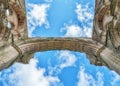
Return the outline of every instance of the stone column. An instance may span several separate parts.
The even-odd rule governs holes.
[[[2,45],[4,46],[0,47],[0,70],[4,69],[10,66],[16,59],[19,55],[18,51],[11,45]]]
[[[109,68],[115,71],[119,74],[120,74],[120,54],[116,53],[111,50],[107,48],[105,48],[100,54],[100,55],[103,60],[107,65]]]

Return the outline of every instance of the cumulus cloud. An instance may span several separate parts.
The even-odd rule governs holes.
[[[80,26],[76,24],[74,24],[73,25],[74,21],[72,21],[73,23],[69,24],[67,24],[65,23],[63,28],[59,29],[61,30],[59,31],[64,33],[64,37],[91,37],[92,36],[92,32],[93,22],[94,12],[93,8],[88,5],[90,4],[83,5],[79,3],[76,3],[76,7],[75,11],[77,18],[81,25]]]
[[[90,27],[84,26],[83,27],[83,28],[77,25],[73,24],[69,25],[65,25],[64,28],[61,28],[60,32],[65,32],[64,37],[91,37],[92,35],[92,29]]]
[[[62,69],[66,67],[73,66],[75,65],[75,63],[77,60],[76,56],[69,51],[61,51],[59,56],[58,59],[60,62],[60,68],[62,68]]]
[[[78,37],[82,36],[82,32],[81,28],[77,25],[71,24],[73,25],[65,25],[64,28],[61,29],[61,32],[65,31],[65,35],[63,36],[68,37]]]
[[[88,37],[92,37],[92,28],[84,26],[83,31],[84,35],[82,36]]]
[[[112,72],[114,76],[113,80],[111,81],[111,85],[114,86],[116,86],[118,81],[119,83],[120,81],[120,76],[118,74],[113,71]]]
[[[79,21],[84,22],[88,22],[88,21],[93,19],[93,14],[92,10],[89,5],[90,4],[82,5],[77,3],[76,5],[76,9],[75,12],[77,13],[77,17]]]
[[[79,73],[78,74],[78,78],[79,80],[77,85],[80,86],[104,86],[103,78],[103,74],[102,74],[99,72],[97,72],[97,77],[98,79],[96,81],[92,75],[88,74],[85,72],[85,68],[83,67],[81,67]]]
[[[57,61],[55,66],[53,67],[49,66],[49,71],[50,75],[59,75],[57,74],[61,73],[61,71],[65,68],[69,67],[76,66],[75,64],[77,60],[77,57],[70,51],[65,50],[63,51],[58,51],[57,54]]]
[[[31,36],[33,31],[36,27],[37,26],[42,26],[43,25],[47,28],[49,28],[49,23],[47,19],[47,15],[48,17],[47,12],[50,6],[49,4],[28,4],[28,10],[27,14],[28,18],[27,17],[28,21],[28,26],[29,32],[29,36]]]
[[[87,37],[91,37],[92,35],[93,22],[94,12],[93,7],[90,7],[89,4],[84,5],[80,4],[78,4],[77,2],[75,11],[77,15],[77,17],[78,19],[82,26],[83,27],[81,27],[84,34],[83,36]]]
[[[54,77],[49,75],[47,76],[44,75],[44,74],[46,70],[43,68],[37,69],[36,65],[37,63],[38,62],[34,59],[32,59],[29,64],[23,65],[25,64],[22,64],[16,63],[12,69],[6,70],[6,73],[3,74],[3,76],[1,72],[0,76],[2,76],[2,78],[0,78],[0,81],[2,81],[4,85],[5,86],[11,86],[9,85],[14,86],[52,86],[50,85],[55,86],[58,84],[60,84],[60,79],[59,81],[58,77]],[[61,86],[63,85],[58,85]]]

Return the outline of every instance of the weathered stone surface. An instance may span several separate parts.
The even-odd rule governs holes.
[[[18,51],[12,46],[10,45],[4,45],[0,50],[0,70],[1,70],[8,67],[9,66],[14,63],[17,58],[19,55]]]
[[[0,0],[0,70],[1,70],[8,67],[15,62],[19,62],[27,64],[32,57],[33,57],[33,53],[38,51],[55,50],[69,50],[74,51],[85,52],[87,55],[92,64],[98,65],[100,66],[104,65],[115,71],[119,74],[120,74],[120,25],[120,0],[96,0],[95,8],[94,23],[93,30],[93,34],[92,38],[28,38],[27,31],[26,13],[25,10],[25,4],[24,0]],[[7,24],[8,22],[11,23],[11,27],[8,27]],[[9,15],[5,13],[9,10]]]
[[[22,43],[18,45],[18,46],[24,55],[25,54],[31,52],[43,51],[50,50],[70,50],[74,51],[72,50],[76,51],[85,52],[89,54],[97,55],[98,54],[98,50],[103,47],[102,45],[98,44],[94,41],[88,38],[31,38],[27,39]]]

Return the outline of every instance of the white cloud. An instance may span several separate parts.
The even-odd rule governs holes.
[[[82,36],[82,32],[81,28],[77,25],[71,24],[73,25],[65,25],[65,27],[61,29],[61,32],[65,31],[66,32],[64,36],[67,37],[81,37]]]
[[[89,5],[90,4],[83,5],[82,7],[82,5],[77,3],[76,6],[76,10],[75,11],[77,15],[78,20],[82,22],[85,22],[86,20],[86,22],[90,20],[91,19],[92,21],[93,17],[93,13],[92,10]]]
[[[59,56],[58,59],[60,62],[60,68],[62,69],[66,67],[74,66],[76,61],[77,61],[77,60],[76,56],[69,51],[61,51]]]
[[[57,60],[58,58],[56,65],[53,67],[49,66],[49,71],[50,75],[54,75],[52,74],[57,75],[60,73],[61,73],[61,71],[65,68],[69,67],[76,66],[75,64],[77,60],[77,58],[73,53],[72,55],[71,51],[63,50],[65,51],[58,51],[56,57],[57,55]]]
[[[28,4],[28,8],[29,10],[27,14],[28,18],[27,17],[28,21],[29,35],[30,37],[32,34],[32,33],[36,26],[40,26],[45,25],[46,28],[49,28],[49,23],[47,19],[48,14],[47,16],[47,10],[49,9],[50,5],[48,4]]]
[[[77,14],[77,18],[81,25],[79,26],[75,24],[71,23],[70,25],[65,23],[63,28],[60,29],[61,32],[65,33],[64,36],[65,37],[91,37],[92,35],[93,20],[94,13],[93,8],[89,6],[89,4],[84,5],[80,4],[77,3],[76,6],[75,13]]]
[[[79,73],[78,72],[78,77],[79,81],[78,82],[78,86],[104,86],[103,78],[103,74],[102,74],[99,72],[97,72],[97,80],[95,80],[93,76],[89,74],[85,73],[85,68],[83,67],[81,67]]]
[[[111,83],[112,86],[115,86],[117,82],[120,82],[120,76],[116,73],[113,71],[112,72],[114,76],[114,77]]]
[[[92,35],[92,29],[90,27],[84,26],[83,27],[83,28],[77,25],[72,24],[70,25],[65,25],[64,28],[61,28],[60,32],[65,32],[64,37],[91,37]]]
[[[79,20],[82,26],[83,27],[81,27],[84,34],[81,36],[87,37],[91,37],[92,35],[93,22],[91,21],[93,21],[94,13],[93,8],[89,6],[89,4],[84,5],[80,4],[77,3],[76,6],[75,12],[76,12],[78,20]]]
[[[58,84],[60,84],[60,79],[59,81],[58,77],[54,77],[49,75],[48,76],[44,76],[45,71],[46,70],[42,68],[38,69],[36,67],[37,61],[35,59],[31,59],[30,63],[25,65],[26,64],[22,64],[16,63],[12,69],[14,70],[13,73],[10,73],[11,69],[7,70],[6,71],[6,72],[0,81],[1,81],[5,84],[3,85],[9,86],[10,84],[13,86],[51,86],[51,84],[55,86]],[[9,85],[8,84],[6,81],[7,79],[9,83]]]
[[[84,26],[83,32],[85,37],[92,37],[92,29],[89,27]]]

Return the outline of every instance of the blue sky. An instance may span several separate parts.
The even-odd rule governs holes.
[[[11,67],[0,72],[0,86],[119,86],[120,84],[120,76],[113,71],[109,70],[107,67],[103,66],[101,67],[90,64],[89,60],[87,59],[85,54],[83,53],[66,50],[61,50],[63,51],[57,50],[54,51],[50,50],[52,51],[37,52],[34,54],[34,58],[30,60],[29,64],[26,64],[16,63],[12,66]],[[94,5],[95,1],[93,0],[41,0],[26,0],[26,7],[27,12],[28,24],[29,36],[32,37],[91,37],[92,35],[92,31],[94,12]]]

